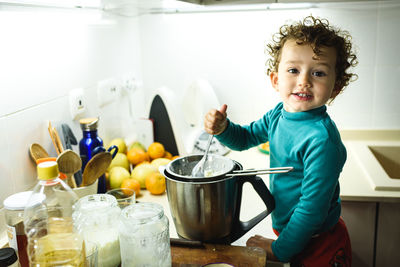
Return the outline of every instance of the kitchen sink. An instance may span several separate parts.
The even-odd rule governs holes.
[[[373,154],[385,171],[390,178],[395,179],[400,179],[400,146],[395,147],[383,146],[369,146],[369,148]]]
[[[354,155],[367,179],[373,189],[379,191],[400,191],[400,141],[353,141],[348,144],[351,151]]]

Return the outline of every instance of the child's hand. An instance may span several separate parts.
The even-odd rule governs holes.
[[[217,135],[223,132],[227,126],[227,118],[226,120],[227,115],[226,111],[228,106],[224,103],[220,109],[220,110],[213,109],[208,112],[205,117],[204,125],[205,129],[206,132],[213,135]]]
[[[276,240],[266,238],[259,235],[255,235],[247,240],[246,245],[246,246],[251,247],[259,247],[263,249],[267,252],[267,259],[270,260],[275,261],[279,261],[274,254],[271,247],[273,241],[275,241]]]

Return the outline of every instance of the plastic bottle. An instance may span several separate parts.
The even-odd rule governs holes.
[[[74,230],[72,216],[74,203],[78,200],[77,196],[66,183],[59,178],[58,164],[53,161],[48,161],[37,164],[38,183],[34,188],[24,211],[24,220],[25,232],[28,239],[28,253],[30,265],[38,267],[47,266],[74,266],[79,267],[85,265],[85,255],[83,238]]]
[[[99,118],[86,118],[80,120],[80,125],[83,132],[82,134],[83,136],[79,143],[79,148],[80,156],[82,160],[82,173],[85,167],[88,162],[93,156],[93,151],[96,147],[103,146],[103,141],[98,135],[98,130],[97,132]],[[98,179],[98,193],[106,193],[106,181],[104,175]]]
[[[5,248],[1,248],[0,251],[0,266],[18,267],[18,258],[14,249],[9,247]]]

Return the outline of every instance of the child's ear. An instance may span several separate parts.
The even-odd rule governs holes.
[[[272,85],[275,90],[278,90],[278,73],[276,72],[272,72],[270,73],[270,77],[271,83]]]

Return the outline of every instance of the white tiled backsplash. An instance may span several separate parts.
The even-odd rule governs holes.
[[[130,117],[127,94],[123,94],[118,100],[100,108],[97,102],[97,82],[112,77],[120,77],[130,72],[139,80],[143,80],[144,105],[131,107],[137,112],[133,116],[146,116],[149,98],[157,87],[166,86],[180,94],[191,81],[200,77],[208,80],[215,90],[220,102],[228,104],[228,116],[237,123],[247,123],[258,118],[280,100],[271,87],[265,72],[264,44],[283,22],[289,19],[299,19],[310,14],[328,18],[332,23],[350,31],[357,49],[360,63],[356,70],[360,78],[348,87],[328,110],[340,129],[400,129],[400,93],[398,82],[400,75],[400,54],[397,47],[400,40],[400,33],[397,28],[400,23],[400,4],[388,1],[377,4],[365,3],[354,7],[342,3],[326,8],[316,8],[304,10],[289,10],[146,15],[131,18],[119,17],[94,11],[85,14],[79,10],[65,11],[46,9],[13,7],[0,9],[0,24],[8,26],[0,28],[2,39],[0,46],[0,173],[0,202],[13,193],[31,188],[36,182],[35,167],[28,154],[29,145],[34,142],[40,143],[55,157],[55,151],[47,131],[48,120],[57,126],[61,123],[68,123],[78,139],[82,137],[77,120],[73,121],[69,111],[68,94],[70,90],[80,87],[84,89],[87,108],[84,116],[100,116],[100,135],[106,140],[128,132]],[[5,224],[0,222],[0,233]]]

